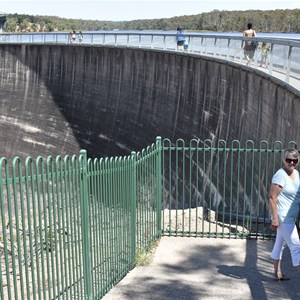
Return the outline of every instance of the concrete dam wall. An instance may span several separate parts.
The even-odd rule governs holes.
[[[291,140],[298,142],[300,137],[298,112],[300,111],[300,93],[261,72],[233,63],[192,54],[126,48],[60,45],[1,45],[0,46],[0,75],[1,109],[0,117],[1,155],[10,158],[17,155],[22,158],[27,157],[66,155],[78,154],[80,149],[86,149],[89,157],[119,156],[143,149],[155,141],[156,135],[174,141],[179,138],[188,141],[194,138],[202,140],[209,139],[213,140],[222,139],[226,141],[239,140],[242,146],[246,140],[273,142],[279,140],[285,143]],[[183,170],[178,170],[177,174],[173,171],[171,180],[175,182]],[[202,195],[197,189],[192,191],[193,195]],[[263,199],[258,190],[255,199]],[[254,178],[255,186],[261,178]],[[199,200],[193,198],[193,206]],[[264,207],[264,200],[258,206]],[[243,180],[234,177],[233,181]],[[181,203],[187,199],[178,199]]]
[[[0,47],[0,74],[1,108],[0,120],[1,132],[1,155],[11,157],[17,155],[21,157],[75,154],[81,149],[87,149],[89,157],[111,156],[128,154],[132,150],[140,150],[153,142],[156,136],[168,137],[172,140],[179,138],[186,140],[193,138],[201,139],[248,140],[260,141],[264,139],[270,142],[277,140],[286,141],[293,140],[298,141],[300,136],[299,126],[300,96],[296,92],[273,80],[259,71],[251,71],[236,64],[210,58],[190,54],[126,48],[56,45],[2,45]]]

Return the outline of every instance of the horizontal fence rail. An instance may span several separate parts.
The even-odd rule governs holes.
[[[29,157],[23,162],[17,156],[10,162],[4,157],[0,158],[0,293],[1,299],[100,299],[135,266],[137,257],[141,251],[146,251],[161,235],[233,238],[256,238],[269,239],[274,237],[269,229],[270,217],[268,206],[268,192],[272,175],[281,165],[281,157],[284,145],[278,141],[271,145],[264,140],[256,146],[252,141],[246,141],[243,145],[238,141],[191,140],[188,144],[182,140],[172,141],[158,137],[155,143],[139,152],[122,157],[88,159],[86,151],[82,150],[79,155],[51,158],[38,157],[35,161]],[[296,142],[291,142],[286,146],[297,148]]]
[[[214,35],[188,32],[183,34],[188,43],[187,53],[199,54],[234,62],[241,64],[246,64],[246,60],[243,49],[246,41],[252,40],[256,41],[259,45],[255,52],[254,61],[251,67],[257,69],[275,77],[299,90],[300,86],[300,41],[296,39],[287,39],[264,37],[259,37],[253,38],[234,35]],[[82,41],[78,35],[75,41],[71,40],[69,33],[65,32],[45,33],[0,33],[0,43],[51,44],[89,45],[100,46],[129,47],[133,47],[149,49],[158,49],[164,51],[177,51],[176,40],[176,34],[172,33],[164,33],[158,32],[152,33],[141,31],[132,32],[112,31],[99,31],[97,32],[84,32]],[[262,62],[262,51],[261,46],[263,42],[267,43],[268,47],[266,64],[261,67]]]

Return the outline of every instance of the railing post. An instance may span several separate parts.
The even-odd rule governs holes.
[[[286,68],[285,73],[286,73],[285,76],[286,74],[285,78],[285,82],[289,84],[290,73],[291,69],[291,58],[292,54],[293,46],[289,46],[288,56]]]
[[[161,236],[162,232],[162,222],[161,218],[162,210],[162,158],[161,160],[163,150],[161,146],[161,137],[158,136],[156,139],[156,149],[157,153],[156,158],[156,179],[157,197],[156,201],[157,217],[157,236]]]
[[[227,54],[226,58],[227,60],[230,59],[230,44],[231,42],[230,37],[227,42]]]
[[[132,252],[132,261],[135,262],[137,238],[136,217],[137,213],[136,211],[137,187],[137,155],[135,151],[131,151],[132,169],[132,191],[131,210],[131,214],[132,238],[131,242]]]
[[[271,45],[270,54],[268,55],[269,57],[269,68],[268,66],[269,70],[269,75],[272,75],[273,67],[273,49],[274,45],[272,42]]]
[[[85,299],[91,299],[92,294],[91,285],[91,272],[90,249],[89,224],[88,225],[89,220],[88,211],[89,213],[88,200],[88,191],[87,168],[87,150],[80,150],[80,157],[79,161],[80,165],[80,199],[81,215],[81,219],[82,235],[81,233],[82,241],[82,251],[83,261],[84,283],[84,287]]]
[[[163,43],[163,48],[164,50],[167,49],[166,41],[166,37],[164,34]]]

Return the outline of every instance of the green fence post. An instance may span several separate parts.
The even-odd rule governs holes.
[[[84,291],[86,299],[92,299],[91,280],[91,269],[90,252],[90,248],[89,225],[89,218],[88,211],[89,213],[88,189],[87,166],[87,150],[81,150],[80,153],[80,193],[81,211],[82,245],[83,264],[84,280]]]
[[[132,252],[133,258],[132,256],[132,261],[135,262],[137,237],[136,220],[137,208],[136,210],[137,188],[137,155],[135,151],[131,151],[132,167],[132,198],[131,205],[132,205],[131,209],[132,233]]]
[[[162,233],[162,222],[161,218],[162,208],[162,161],[162,152],[163,150],[161,146],[162,145],[162,141],[161,137],[158,136],[156,139],[156,149],[157,153],[156,158],[156,179],[157,197],[156,201],[157,217],[157,237],[160,237]]]

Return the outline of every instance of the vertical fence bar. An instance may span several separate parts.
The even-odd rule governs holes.
[[[61,207],[62,209],[61,193],[62,177],[61,179],[62,174],[61,169],[61,157],[57,155],[55,162],[55,168],[56,172],[55,183],[56,204],[56,208],[55,213],[57,217],[57,222],[55,223],[57,234],[57,244],[58,248],[57,248],[59,255],[57,253],[57,268],[60,267],[58,274],[60,275],[59,277],[58,286],[59,290],[59,294],[64,293],[65,288],[65,284],[64,279],[65,281],[64,267],[63,269],[64,264],[63,251],[64,247],[62,239],[63,239],[62,235],[63,229],[62,218],[62,214]]]
[[[104,213],[104,227],[103,229],[105,237],[104,241],[105,247],[105,273],[106,285],[106,289],[110,289],[112,284],[110,279],[111,262],[109,258],[111,241],[109,229],[110,217],[110,205],[111,207],[110,198],[110,193],[109,188],[110,176],[109,171],[110,163],[109,158],[105,158],[105,159],[106,160],[102,161],[103,175],[103,181],[102,179],[104,194],[104,202],[105,206]]]
[[[136,218],[137,210],[136,212],[137,202],[136,204],[137,196],[137,191],[136,193],[137,185],[137,165],[136,163],[137,159],[137,155],[135,151],[131,151],[131,156],[132,184],[132,190],[130,194],[131,194],[131,225],[132,231],[131,242],[132,252],[131,250],[132,257],[132,261],[135,261],[136,249],[137,240],[136,223]]]
[[[204,141],[203,147],[201,151],[202,151],[201,159],[200,163],[202,164],[202,183],[200,189],[201,187],[201,200],[202,212],[201,221],[202,219],[201,226],[201,233],[202,233],[201,237],[204,237],[204,233],[205,231],[204,227],[204,223],[206,211],[205,197],[206,177],[205,179],[206,171],[206,160],[205,156],[206,156],[205,146],[205,142]]]
[[[225,204],[226,198],[226,184],[227,166],[227,159],[226,142],[224,142],[224,160],[222,168],[223,168],[223,176],[222,180],[223,184],[222,197],[222,225],[222,238],[224,237],[224,233],[225,225],[224,227],[225,219],[225,210],[226,202]]]
[[[185,182],[186,178],[185,171],[186,166],[185,161],[185,142],[183,142],[182,153],[182,158],[180,159],[182,164],[181,163],[182,171],[182,178],[181,191],[182,207],[181,211],[182,217],[182,222],[181,235],[183,236],[185,225],[185,206],[186,201],[185,196],[186,198],[185,191]]]
[[[17,242],[18,248],[17,246],[18,255],[19,275],[21,279],[20,282],[21,293],[20,296],[16,289],[15,294],[23,299],[25,298],[24,284],[23,279],[22,255],[22,254],[20,230],[20,225],[24,222],[21,216],[23,212],[21,212],[19,217],[19,204],[21,200],[18,197],[18,183],[21,187],[21,178],[17,176],[17,168],[20,164],[20,161],[18,157],[13,158],[12,179],[14,197],[15,217],[16,230],[17,238]]]
[[[216,172],[215,170],[216,176],[216,186],[215,195],[216,203],[215,222],[215,232],[216,238],[218,235],[218,228],[219,216],[219,201],[220,195],[219,191],[220,185],[220,155],[221,149],[220,151],[219,143],[217,143],[217,147],[215,156],[216,162]]]
[[[3,236],[5,233],[5,229],[1,229],[4,228],[6,227],[2,224],[5,224],[4,213],[4,201],[3,192],[2,173],[2,163],[3,159],[4,158],[0,159],[0,217],[1,215],[0,222],[0,226]],[[1,262],[0,273],[0,293],[1,299],[4,299],[4,292],[3,285],[4,287],[3,281],[2,268],[2,264]],[[7,285],[8,289],[11,287]],[[1,237],[1,243],[2,241],[2,235]],[[4,236],[3,241],[5,240],[5,237]],[[5,260],[5,266],[6,264],[6,258]],[[5,248],[5,243],[4,246]],[[6,269],[6,266],[5,267]],[[22,294],[23,296],[23,293]]]
[[[47,234],[46,246],[48,250],[51,254],[49,260],[51,267],[49,267],[48,273],[49,277],[49,281],[47,282],[50,282],[50,273],[51,275],[52,284],[54,285],[55,281],[55,276],[56,272],[55,271],[54,252],[56,245],[56,240],[54,227],[55,225],[54,212],[52,216],[51,212],[52,206],[54,202],[53,193],[54,195],[54,174],[53,159],[50,157],[48,157],[46,165],[47,181],[47,195],[48,217],[48,226],[49,226]],[[57,297],[59,291],[56,291],[56,289],[54,286],[52,290],[50,293],[50,297],[56,298],[56,295]]]
[[[175,212],[176,216],[175,221],[175,233],[176,237],[178,233],[178,213],[179,205],[178,207],[179,189],[179,153],[178,153],[180,148],[178,145],[178,141],[176,141],[175,159],[175,191],[176,189],[175,196]]]
[[[236,163],[237,161],[237,170],[233,173],[237,175],[236,184],[235,188],[234,188],[236,192],[236,206],[235,204],[236,215],[235,217],[236,219],[235,225],[237,229],[239,225],[239,220],[240,202],[240,189],[239,184],[241,176],[240,175],[240,171],[241,161],[240,156],[241,158],[241,153],[240,142],[238,141],[234,141],[232,142],[237,142],[238,146],[237,149],[235,149],[237,152],[237,156],[234,160],[233,165],[235,161]],[[235,238],[237,238],[238,232],[238,230],[236,230],[235,234]],[[230,175],[233,176],[233,174]]]
[[[6,290],[6,298],[11,299],[12,299],[12,290],[9,269],[9,254],[8,247],[9,249],[8,243],[7,220],[5,202],[5,192],[8,188],[8,180],[9,176],[8,171],[8,167],[6,158],[2,157],[0,160],[0,181],[1,179],[0,185],[0,195],[1,199],[0,203],[1,219],[1,228],[2,234],[1,238],[3,242],[3,249],[5,260],[5,276],[7,289]],[[1,268],[1,287],[0,291],[1,295],[1,299],[5,299],[2,287],[3,287],[2,266],[2,262],[0,266]],[[4,172],[5,179],[4,177],[2,180],[2,176]]]
[[[193,192],[192,184],[193,180],[192,179],[193,161],[192,159],[194,151],[192,143],[193,143],[193,139],[191,142],[190,140],[189,154],[188,152],[189,159],[189,163],[188,182],[188,194],[189,212],[188,226],[189,236],[191,236],[191,230],[192,232],[191,224],[192,214],[191,216],[192,204],[192,190]]]
[[[213,192],[212,193],[213,173],[213,151],[212,142],[210,142],[210,146],[208,150],[209,151],[208,156],[209,161],[207,163],[208,167],[207,169],[208,174],[207,178],[209,186],[209,202],[208,206],[209,208],[208,212],[209,228],[209,235],[207,236],[211,237],[212,231],[211,222],[213,219],[212,213],[213,211],[213,204],[212,200]],[[215,42],[217,41],[216,39]]]
[[[161,160],[162,155],[161,138],[159,135],[156,139],[156,153],[157,151],[156,158],[156,212],[157,216],[156,223],[156,229],[157,231],[155,236],[160,237],[162,232],[161,228],[161,224],[162,200],[162,167],[163,169],[162,162],[162,158]]]
[[[15,252],[15,249],[17,245],[15,245],[15,232],[13,228],[13,224],[18,220],[14,219],[13,212],[13,204],[10,185],[9,177],[9,169],[8,167],[6,171],[7,177],[7,181],[6,185],[7,193],[7,199],[8,219],[7,228],[9,232],[10,243],[11,245],[10,249],[11,261],[12,262],[11,267],[10,273],[12,274],[13,278],[13,285],[14,289],[13,291],[15,299],[19,297],[18,294],[18,285],[16,273],[16,265],[17,267],[16,260],[17,256]]]
[[[198,230],[199,206],[200,199],[199,186],[199,172],[198,168],[199,164],[199,151],[200,153],[199,146],[199,139],[196,144],[196,148],[195,150],[196,154],[196,158],[194,162],[195,164],[195,196],[196,214],[196,226],[195,224],[196,237],[198,237]]]
[[[67,242],[66,240],[68,247],[67,247],[68,277],[67,275],[68,281],[67,285],[69,290],[70,299],[74,299],[75,297],[75,292],[73,295],[74,276],[72,276],[74,267],[72,268],[72,262],[73,255],[71,255],[71,251],[73,250],[71,239],[73,237],[72,232],[72,226],[70,226],[71,218],[71,206],[70,204],[72,199],[71,198],[72,193],[70,188],[71,176],[72,170],[70,164],[70,160],[68,156],[66,156],[64,160],[65,171],[64,175],[64,179],[65,183],[64,188],[65,200],[64,200],[66,220],[66,224],[65,224],[67,232]]]
[[[246,195],[248,194],[246,189],[245,187],[244,189],[243,198],[244,196],[243,218],[243,235],[247,236],[247,237],[251,236],[251,232],[252,222],[252,215],[253,211],[252,206],[253,197],[254,177],[254,161],[253,157],[254,151],[254,145],[253,141],[247,141],[246,144],[245,160],[244,166],[245,164],[244,173],[244,186],[247,187],[250,181],[250,188],[249,197]],[[249,217],[247,218],[245,214],[246,205],[246,201],[248,197],[249,204],[250,206],[249,213]],[[244,233],[244,230],[245,226],[247,230],[247,234]],[[252,147],[249,149],[248,143]]]
[[[38,227],[39,231],[38,232],[40,240],[40,244],[41,250],[40,249],[41,261],[41,271],[37,270],[40,275],[41,279],[41,291],[43,294],[43,299],[46,299],[46,292],[45,261],[45,257],[42,245],[43,245],[43,232],[42,207],[45,208],[44,204],[43,206],[44,200],[44,191],[43,186],[44,188],[43,166],[43,160],[40,156],[36,160],[36,185],[37,197],[37,201],[38,209],[37,207],[38,221]],[[42,201],[41,199],[42,196]],[[37,239],[36,242],[37,244]],[[38,261],[38,256],[37,259]]]
[[[32,175],[32,160],[29,156],[26,160],[25,165],[25,182],[26,194],[27,216],[28,220],[29,242],[30,263],[31,271],[31,281],[32,291],[34,299],[36,299],[36,275],[34,271],[35,267],[34,259],[33,238],[34,240],[33,232],[34,228],[33,227],[31,216],[31,209],[32,209],[30,204],[31,202],[31,195],[30,191],[33,192],[30,188],[32,181],[30,174]],[[30,168],[31,172],[29,170]]]
[[[96,229],[95,219],[94,219],[96,212],[94,194],[94,186],[92,178],[93,177],[92,175],[94,170],[90,168],[89,160],[87,160],[87,186],[88,208],[89,212],[88,215],[89,225],[90,247],[90,258],[91,264],[90,268],[91,284],[91,293],[92,297],[95,297],[95,288],[96,282],[95,273],[96,275],[95,268],[95,261],[96,261],[95,257],[98,249],[95,247],[96,243],[95,241]]]
[[[173,225],[171,222],[172,204],[171,202],[173,197],[172,196],[172,184],[171,186],[172,180],[172,152],[170,148],[171,147],[171,143],[168,143],[167,154],[168,170],[167,174],[168,176],[168,182],[167,180],[168,188],[168,194],[167,192],[168,197],[168,201],[167,203],[169,207],[168,212],[169,212],[168,216],[169,216],[168,224],[169,232],[169,237],[171,234],[171,229],[172,229],[171,225]],[[176,197],[175,200],[176,202]],[[175,225],[176,227],[176,224]]]
[[[81,171],[80,186],[80,196],[82,220],[82,253],[83,259],[84,281],[84,285],[85,299],[91,299],[91,265],[90,256],[89,223],[88,225],[89,219],[88,213],[89,211],[88,205],[87,172],[87,154],[86,150],[80,150],[80,167]]]

